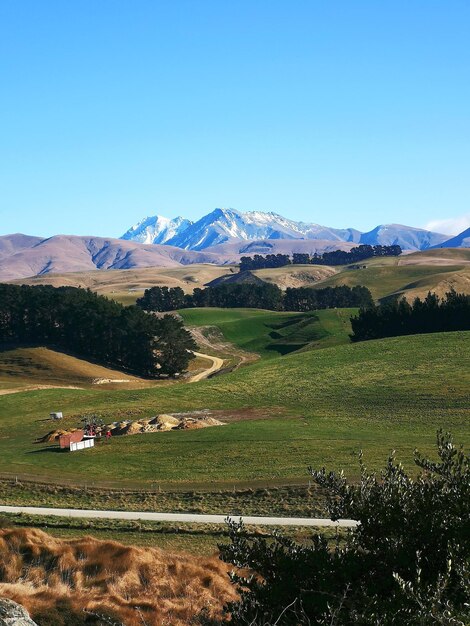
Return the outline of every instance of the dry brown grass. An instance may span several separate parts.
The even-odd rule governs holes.
[[[156,385],[155,381],[147,380],[81,359],[67,354],[43,347],[17,347],[0,351],[0,391],[16,390],[29,390],[58,387],[71,388],[97,388],[110,389],[138,389]]]
[[[227,567],[217,557],[203,558],[168,553],[158,549],[127,546],[115,541],[103,541],[88,537],[67,540],[57,539],[38,529],[15,529],[0,529],[0,595],[24,605],[39,624],[61,624],[54,615],[62,615],[64,624],[80,624],[87,614],[83,611],[110,616],[128,626],[181,626],[189,624],[203,609],[213,616],[219,616],[223,604],[235,598],[236,594],[228,578]]]
[[[55,286],[69,286],[89,288],[98,293],[122,301],[126,304],[135,303],[136,298],[142,296],[145,289],[154,286],[180,287],[187,293],[191,293],[195,287],[203,287],[205,283],[209,282],[233,270],[233,266],[206,264],[193,264],[176,267],[145,267],[126,270],[100,270],[43,275],[29,278],[23,278],[13,282],[32,285],[47,284]]]

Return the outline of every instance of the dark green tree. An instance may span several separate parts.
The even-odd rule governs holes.
[[[376,306],[372,305],[360,310],[359,314],[351,319],[351,323],[353,332],[351,336],[352,341],[361,341],[386,337],[414,334],[466,330],[470,330],[470,296],[450,291],[442,300],[435,294],[429,293],[423,301],[417,297],[411,305],[404,299],[387,301]]]
[[[195,343],[180,321],[171,315],[161,318],[144,313],[138,306],[126,307],[88,290],[67,287],[0,285],[0,344],[18,344],[43,345],[64,350],[97,362],[148,377],[172,375],[185,370],[195,348]]]
[[[223,559],[239,568],[245,568],[254,573],[248,577],[235,574],[234,579],[239,586],[240,600],[227,607],[231,626],[298,626],[302,625],[369,626],[464,626],[470,622],[470,457],[453,444],[451,436],[440,431],[437,436],[438,461],[428,460],[417,452],[414,460],[420,472],[416,478],[410,476],[392,455],[380,476],[369,472],[360,458],[360,484],[349,484],[341,473],[310,470],[312,478],[331,494],[328,509],[332,519],[347,518],[357,520],[360,524],[344,538],[331,547],[323,536],[315,533],[309,545],[300,544],[277,533],[268,538],[249,535],[242,525],[230,523],[231,544],[220,546]]]
[[[294,253],[293,256],[292,263],[295,264],[309,264],[310,262],[310,255],[305,253]]]
[[[164,312],[169,311],[173,311],[185,307],[185,295],[181,287],[162,287],[156,286],[145,290],[144,294],[141,298],[137,299],[136,305],[140,308],[146,311]]]

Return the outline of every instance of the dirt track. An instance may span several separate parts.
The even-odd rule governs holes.
[[[30,391],[34,391],[48,389],[83,389],[83,387],[74,386],[68,385],[51,385],[39,384],[37,385],[33,385],[22,387],[10,389],[0,389],[0,395],[6,395]]]
[[[194,356],[205,359],[211,362],[211,366],[185,380],[191,383],[206,379],[216,372],[222,369],[225,365],[229,365],[231,369],[237,369],[242,365],[255,361],[259,358],[259,355],[243,351],[224,339],[217,327],[208,326],[206,327],[194,327],[190,328],[191,333],[200,347],[216,350],[228,356],[225,360],[221,358],[204,353],[194,352]],[[54,384],[37,384],[16,388],[12,388],[0,389],[0,396],[23,392],[47,389],[80,389],[89,388],[88,384],[83,386]],[[132,383],[133,381],[126,379],[121,379],[95,378],[92,382],[93,385],[115,384],[118,383]],[[209,340],[204,334],[204,331],[210,330],[212,334]]]
[[[254,362],[260,358],[258,354],[245,351],[226,340],[218,327],[207,325],[208,326],[188,327],[193,337],[200,348],[207,348],[211,351],[216,351],[226,357],[233,369],[238,369],[240,366]]]
[[[209,377],[212,374],[222,368],[224,364],[224,360],[218,357],[213,356],[197,352],[192,353],[197,357],[203,358],[212,361],[212,365],[207,369],[191,377],[188,382],[194,383]]]

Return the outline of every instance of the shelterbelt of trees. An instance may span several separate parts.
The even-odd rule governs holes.
[[[55,347],[89,359],[143,376],[154,377],[173,375],[185,370],[192,355],[189,351],[195,349],[195,343],[181,321],[170,315],[159,318],[145,314],[139,307],[126,307],[88,290],[73,287],[23,286],[0,284],[0,345],[23,344]]]
[[[359,262],[368,258],[390,256],[398,256],[403,252],[399,245],[384,246],[380,245],[373,246],[369,245],[360,245],[353,248],[348,252],[340,250],[311,255],[304,253],[294,253],[291,260],[290,255],[282,254],[269,254],[264,256],[257,254],[252,257],[248,256],[241,257],[239,266],[241,271],[281,267],[292,264],[340,265]]]
[[[370,306],[360,310],[358,316],[351,319],[353,333],[350,339],[357,341],[404,335],[451,331],[470,330],[470,296],[451,291],[442,299],[430,292],[424,300],[416,298],[412,304],[403,299]]]
[[[196,288],[192,295],[185,295],[181,288],[155,287],[146,290],[143,297],[137,300],[137,306],[147,311],[169,311],[184,308],[198,307],[247,308],[259,308],[273,310],[297,311],[302,312],[319,309],[349,307],[368,307],[373,305],[373,300],[370,292],[366,287],[360,286],[351,287],[343,286],[329,287],[318,289],[305,287],[297,288],[289,288],[284,292],[275,285],[269,284],[238,284],[234,283],[220,285],[203,289]]]

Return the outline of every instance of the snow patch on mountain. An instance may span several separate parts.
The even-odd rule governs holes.
[[[121,239],[134,241],[147,244],[162,244],[181,233],[191,225],[191,221],[180,216],[172,219],[157,215],[155,216],[147,217],[129,229],[121,238]]]

